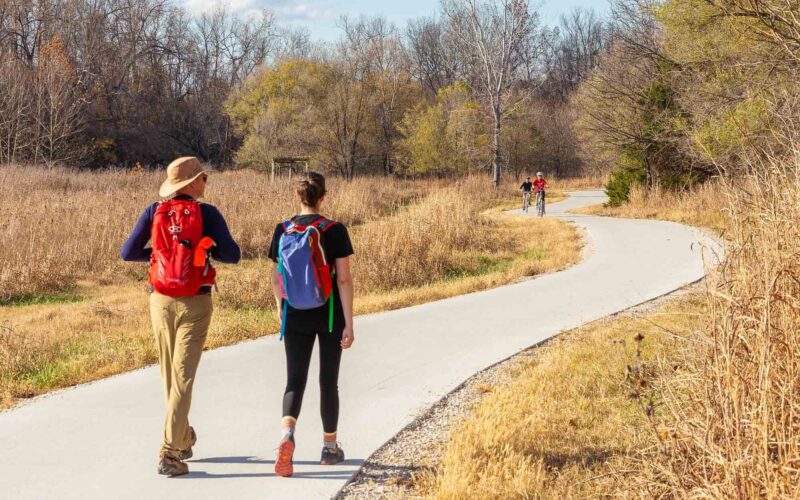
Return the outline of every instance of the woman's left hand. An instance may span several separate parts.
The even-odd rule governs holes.
[[[346,326],[343,331],[342,335],[341,346],[343,349],[347,349],[351,347],[354,341],[354,335],[353,328],[349,326]]]

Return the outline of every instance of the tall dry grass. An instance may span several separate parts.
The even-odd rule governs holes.
[[[505,237],[503,232],[491,230],[496,223],[489,218],[480,216],[480,212],[503,200],[505,196],[487,188],[484,179],[472,178],[447,187],[435,190],[423,200],[401,213],[361,227],[354,232],[355,250],[369,258],[357,259],[355,273],[363,290],[382,291],[430,284],[441,280],[479,272],[486,263],[480,258],[488,254],[494,254],[518,247],[518,242]]]
[[[72,287],[78,280],[90,278],[104,284],[116,283],[142,275],[141,268],[120,262],[119,248],[141,212],[156,199],[157,188],[163,177],[163,172],[132,172],[116,171],[88,172],[28,167],[1,167],[0,172],[0,224],[4,229],[0,253],[0,303],[20,298],[47,294]],[[275,224],[292,215],[295,207],[290,180],[271,182],[268,176],[252,171],[212,173],[207,191],[207,201],[218,206],[225,216],[246,257],[265,256]],[[350,225],[378,219],[423,196],[429,188],[427,184],[385,179],[357,179],[349,184],[332,178],[327,209],[330,216]]]
[[[547,178],[549,184],[551,188],[561,191],[596,190],[600,190],[604,189],[608,182],[608,174],[596,174],[579,177],[560,178],[556,177]]]
[[[800,498],[800,305],[800,157],[799,153],[790,161],[770,161],[759,166],[745,190],[738,186],[727,186],[732,222],[728,232],[727,260],[708,296],[712,322],[711,328],[701,330],[687,362],[687,376],[663,387],[667,414],[659,421],[661,442],[649,453],[644,453],[639,463],[643,471],[638,484],[644,494],[701,498]]]
[[[719,232],[723,232],[730,222],[729,210],[730,200],[728,191],[720,180],[702,184],[682,192],[660,188],[649,190],[641,186],[634,186],[631,190],[628,202],[616,207],[598,205],[575,210],[576,213],[617,217],[637,218],[665,220],[714,229]],[[748,189],[744,186],[736,189]],[[742,180],[736,183],[744,184]]]

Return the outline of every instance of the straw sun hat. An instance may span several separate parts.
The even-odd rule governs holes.
[[[162,184],[159,190],[159,195],[163,198],[167,198],[179,190],[191,183],[206,172],[202,167],[200,161],[195,157],[181,157],[170,163],[166,170],[167,174],[167,178]]]

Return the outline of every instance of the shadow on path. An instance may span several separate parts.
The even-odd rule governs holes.
[[[203,471],[191,471],[187,474],[173,478],[178,480],[189,479],[220,479],[243,478],[258,478],[279,477],[275,474],[270,472],[260,473],[232,473],[214,474]],[[321,471],[295,472],[292,478],[323,479],[340,480],[351,476],[357,472],[357,468],[343,470]]]
[[[338,469],[294,472],[293,478],[323,479],[329,479],[340,480],[351,476],[356,473],[363,462],[363,459],[348,459],[341,463],[340,466],[350,466],[355,467],[344,470]],[[228,457],[213,457],[191,460],[187,463],[198,464],[254,464],[269,465],[274,464],[274,460],[267,460],[251,456],[230,456]],[[279,477],[272,472],[250,473],[227,473],[215,474],[202,471],[191,471],[186,475],[177,477],[174,479],[223,479],[240,478]],[[295,461],[294,465],[318,466],[322,467],[318,461],[307,461]]]
[[[188,463],[203,463],[226,464],[274,464],[275,461],[271,459],[263,459],[251,456],[232,456],[228,457],[212,457],[193,460],[189,460]],[[343,466],[352,465],[359,465],[363,463],[363,459],[348,459],[338,464]],[[319,461],[293,461],[293,464],[298,465],[321,465]]]

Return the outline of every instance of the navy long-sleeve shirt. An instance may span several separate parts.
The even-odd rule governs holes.
[[[241,252],[239,247],[232,237],[225,220],[217,208],[212,205],[202,203],[200,207],[203,220],[203,235],[212,238],[217,245],[210,250],[211,257],[220,262],[233,264],[238,263],[241,257]],[[121,258],[126,261],[141,262],[148,262],[151,256],[152,248],[146,246],[150,239],[153,216],[159,203],[154,203],[141,214],[131,234],[122,246],[121,253]]]

